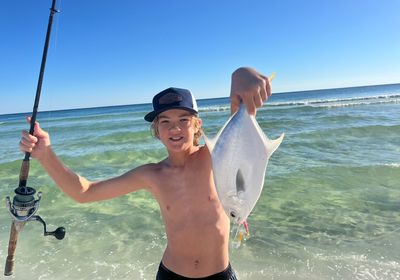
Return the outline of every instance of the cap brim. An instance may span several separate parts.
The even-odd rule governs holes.
[[[158,113],[155,111],[153,111],[149,113],[144,116],[144,119],[149,122],[153,122],[154,118],[156,117]]]
[[[162,109],[154,111],[153,111],[149,113],[144,116],[144,119],[149,122],[153,122],[153,121],[157,116],[158,115],[163,112],[169,110],[174,109],[178,109],[187,111],[194,114],[198,114],[199,113],[195,110],[190,108],[186,108],[178,106],[174,107],[174,106],[171,107]]]

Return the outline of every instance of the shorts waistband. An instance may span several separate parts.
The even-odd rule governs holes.
[[[228,265],[226,269],[222,271],[212,275],[204,277],[198,278],[191,278],[180,275],[170,270],[161,262],[160,261],[159,269],[157,275],[156,280],[188,280],[192,279],[203,280],[237,280],[237,279],[233,270],[230,264],[230,262]]]

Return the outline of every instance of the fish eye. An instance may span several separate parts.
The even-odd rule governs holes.
[[[232,211],[231,213],[230,211],[230,215],[232,218],[236,218],[236,214]]]

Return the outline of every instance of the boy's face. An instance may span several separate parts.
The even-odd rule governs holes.
[[[192,147],[193,147],[194,134],[198,132],[202,122],[198,119],[199,124],[195,126],[195,121],[192,114],[187,111],[179,109],[171,109],[166,111],[159,114],[158,119],[157,127],[158,133],[158,137],[166,147],[170,151],[184,151]]]

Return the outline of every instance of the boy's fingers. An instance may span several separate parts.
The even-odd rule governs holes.
[[[256,106],[255,101],[253,96],[246,95],[246,99],[244,100],[246,107],[247,110],[250,115],[255,115],[256,110]]]
[[[237,95],[233,95],[235,96],[231,96],[231,114],[235,113],[238,109],[240,105],[241,101],[240,97]]]
[[[19,147],[20,151],[25,152],[32,152],[33,149],[35,145],[35,143],[30,142],[26,142],[26,140],[22,139],[19,143]]]
[[[35,131],[37,135],[43,135],[43,131],[39,125],[39,123],[37,122],[35,122],[34,131]]]
[[[260,94],[259,94],[262,101],[264,102],[268,99],[268,95],[265,87],[260,87]]]
[[[45,134],[46,133],[42,130],[38,121],[35,122],[34,130],[34,134],[40,136],[44,136]],[[29,116],[25,118],[30,125],[31,121],[31,117]]]
[[[29,124],[31,124],[31,116],[27,116],[26,118],[26,122]]]
[[[27,116],[26,119],[27,123],[31,124],[31,118],[32,120],[31,116]],[[36,126],[40,127],[39,124],[39,122],[37,121],[35,121],[35,128]]]
[[[21,139],[19,143],[19,148],[21,152],[27,152],[31,153],[36,145],[37,141],[38,143],[38,138],[34,136],[30,135],[28,131],[24,131],[23,130]]]
[[[254,102],[251,104],[247,104],[247,106],[246,107],[249,114],[250,115],[255,116],[256,112],[256,107],[254,103]]]
[[[261,97],[256,95],[247,94],[243,96],[243,99],[238,95],[231,96],[231,114],[235,113],[239,108],[239,107],[242,102],[246,105],[246,109],[250,115],[255,115],[256,111],[256,108],[262,106],[262,104]]]
[[[264,89],[266,93],[267,97],[267,98],[271,96],[272,94],[271,86],[271,82],[269,78],[265,76],[262,76],[262,78],[263,78],[265,82],[265,86]]]
[[[22,139],[21,139],[22,141],[36,143],[38,140],[38,138],[28,133],[30,132],[27,131],[23,131],[22,134]]]
[[[261,107],[263,104],[263,100],[261,96],[260,95],[256,95],[255,97],[254,95],[253,101],[254,99],[254,103],[256,107],[257,108]]]
[[[271,82],[272,80],[275,76],[274,72],[270,77],[271,78],[265,77],[266,81],[266,89],[268,96],[271,96],[272,94]]]
[[[22,143],[20,143],[19,148],[21,152],[32,152],[34,148],[34,146],[29,146]]]

